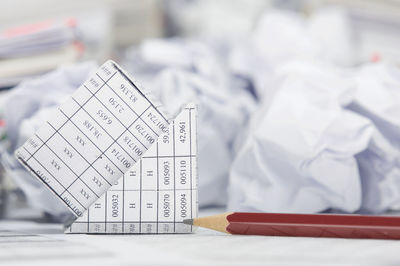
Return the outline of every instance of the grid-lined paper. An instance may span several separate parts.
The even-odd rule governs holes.
[[[197,177],[196,154],[196,110],[194,105],[188,105],[173,121],[166,132],[160,135],[157,144],[151,147],[137,164],[136,164],[99,199],[92,205],[84,215],[76,220],[66,232],[71,233],[187,233],[192,232],[192,227],[182,223],[183,219],[197,218]]]
[[[17,158],[64,202],[76,216],[80,216],[97,200],[126,172],[130,169],[157,140],[160,134],[168,132],[168,122],[164,115],[159,111],[159,107],[151,102],[148,96],[142,93],[128,76],[113,61],[107,61],[82,85],[24,145],[16,151]]]

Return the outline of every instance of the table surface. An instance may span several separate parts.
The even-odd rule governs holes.
[[[63,234],[63,226],[58,224],[39,224],[31,222],[9,221],[0,221],[0,261],[4,265],[44,265],[68,265],[88,263],[88,265],[199,265],[323,265],[400,265],[400,241],[315,238],[285,237],[242,236],[233,236],[199,228],[194,234],[172,235],[105,235]]]

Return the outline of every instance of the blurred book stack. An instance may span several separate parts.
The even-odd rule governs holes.
[[[356,64],[371,61],[377,61],[381,60],[397,64],[400,64],[400,51],[398,48],[400,44],[400,0],[354,0],[350,1],[346,0],[303,0],[303,8],[309,13],[321,8],[334,7],[341,9],[347,13],[353,35],[353,43],[356,48],[354,56]]]
[[[0,88],[6,88],[14,86],[27,77],[33,77],[42,74],[55,68],[59,65],[76,61],[81,55],[83,51],[83,44],[78,41],[76,27],[77,21],[74,19],[67,19],[58,21],[51,20],[34,23],[29,24],[12,28],[4,29],[0,31]]]

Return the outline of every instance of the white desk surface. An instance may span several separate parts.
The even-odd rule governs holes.
[[[256,236],[232,236],[203,229],[199,229],[195,234],[179,235],[63,235],[61,225],[36,224],[31,222],[2,221],[0,225],[0,265],[58,265],[194,265],[353,265],[400,265],[400,241],[376,240],[361,240],[314,238],[268,237]]]

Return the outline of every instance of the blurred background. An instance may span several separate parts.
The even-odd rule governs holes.
[[[380,212],[397,209],[400,205],[398,149],[399,107],[398,95],[400,75],[396,72],[400,59],[400,0],[287,0],[164,0],[82,0],[2,0],[0,16],[0,218],[59,221],[58,205],[49,206],[51,197],[13,158],[13,153],[44,121],[48,113],[85,80],[89,72],[109,58],[118,62],[165,103],[174,97],[180,105],[193,100],[199,105],[199,207],[216,206],[233,210],[316,212],[333,210],[344,212]],[[286,91],[293,98],[310,97],[310,105],[319,100],[321,91],[336,91],[329,101],[320,101],[310,114],[320,113],[321,117],[311,117],[300,107],[292,112],[305,113],[312,125],[331,121],[328,126],[314,128],[298,120],[275,114],[276,109],[286,110],[297,103],[282,101]],[[287,76],[294,76],[320,91],[298,93],[300,82],[290,83]],[[267,131],[282,135],[285,130],[300,133],[278,139],[267,136]],[[372,170],[368,167],[377,155],[380,165]],[[358,117],[354,120],[342,118],[343,112]],[[374,92],[382,86],[381,92],[390,91],[380,98]],[[282,119],[289,124],[271,124],[268,119],[276,121]],[[371,83],[375,86],[373,92],[356,88],[367,88]],[[368,105],[370,100],[379,98],[377,105]],[[303,140],[291,144],[296,135]],[[266,155],[274,149],[274,159]],[[290,143],[292,148],[283,147],[281,143]],[[366,127],[374,133],[363,133]],[[360,142],[364,134],[368,140]],[[339,128],[339,134],[330,127]],[[293,172],[285,171],[292,166]]]

